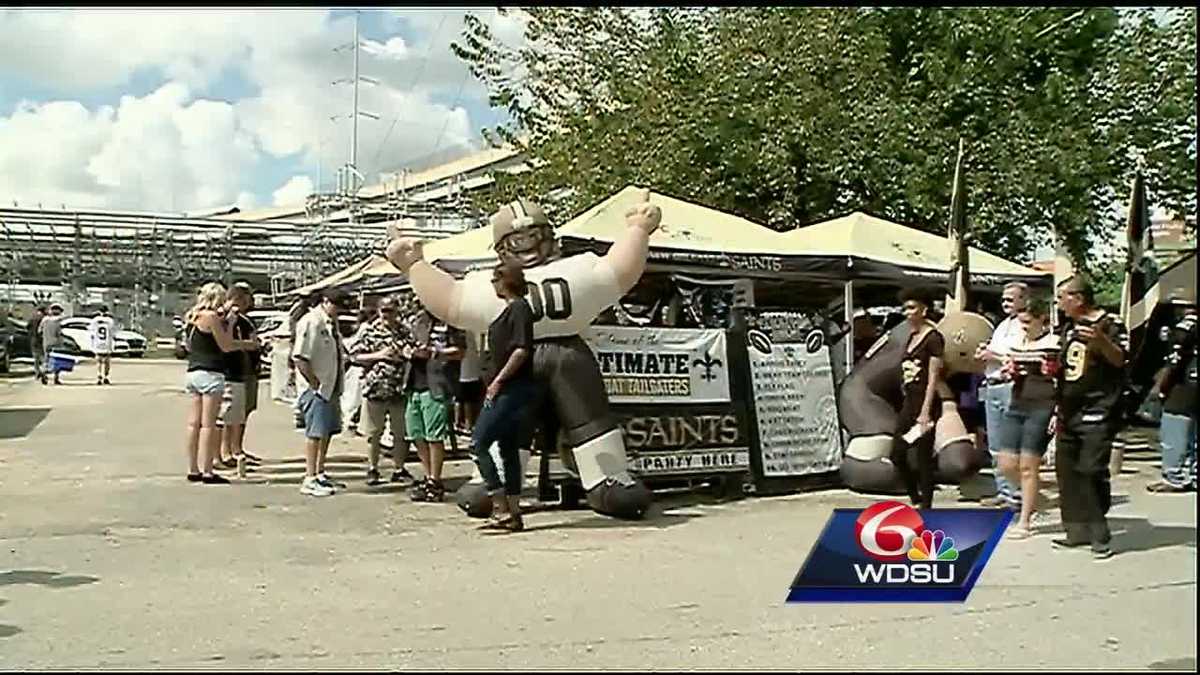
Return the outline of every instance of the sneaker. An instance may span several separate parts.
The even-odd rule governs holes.
[[[401,468],[401,469],[394,471],[389,481],[393,483],[398,483],[407,481],[411,481],[415,482],[415,478],[407,469]]]
[[[1093,557],[1096,560],[1104,560],[1113,557],[1114,553],[1109,543],[1104,543],[1102,544],[1093,544],[1091,548]]]
[[[186,475],[189,482],[197,482],[197,483],[201,482],[203,478],[203,474],[199,473],[190,473]]]
[[[381,484],[382,480],[380,472],[376,469],[368,469],[366,483],[369,486],[375,486]]]
[[[1057,549],[1071,549],[1083,547],[1089,545],[1089,542],[1083,541],[1071,541],[1070,539],[1062,538],[1051,540],[1052,546]]]
[[[111,382],[109,378],[104,378],[103,383],[105,385],[111,385]]]
[[[343,483],[332,481],[325,473],[321,473],[316,476],[317,482],[322,485],[331,489],[345,489],[349,486]]]
[[[105,383],[101,377],[97,377],[96,383],[97,385],[101,385]]]
[[[979,501],[982,506],[994,508],[1008,505],[1008,500],[1004,497],[1000,495],[996,495],[984,498]]]
[[[335,493],[333,489],[325,486],[319,483],[317,478],[313,477],[304,479],[301,485],[300,492],[305,495],[316,497],[324,497],[331,496]]]
[[[206,475],[202,477],[201,482],[205,484],[217,484],[228,485],[232,483],[229,480],[219,475],[214,474],[212,475]]]

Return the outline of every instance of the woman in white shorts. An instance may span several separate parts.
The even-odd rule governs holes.
[[[209,484],[229,484],[228,480],[213,473],[214,462],[220,451],[220,432],[216,425],[216,419],[220,409],[225,388],[224,353],[240,350],[253,350],[256,346],[253,340],[234,340],[230,318],[220,313],[226,302],[226,289],[220,284],[213,282],[204,285],[198,293],[196,303],[185,316],[185,343],[187,347],[187,373],[184,390],[191,396],[185,442],[189,465],[188,481]],[[205,449],[202,474],[199,465],[199,450],[201,446]]]

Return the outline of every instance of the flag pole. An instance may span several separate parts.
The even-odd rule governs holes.
[[[951,293],[946,297],[946,313],[957,311],[964,312],[968,310],[969,268],[969,255],[966,214],[966,195],[962,168],[965,146],[964,138],[960,137],[952,189],[951,208],[948,235],[951,252]]]

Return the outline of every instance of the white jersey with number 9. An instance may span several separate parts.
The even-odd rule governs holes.
[[[524,270],[527,284],[526,298],[534,312],[534,339],[579,335],[602,312],[619,300],[622,294],[616,275],[607,261],[593,253],[587,252],[555,260],[548,263]],[[492,270],[486,269],[469,273],[464,277],[459,312],[459,327],[475,333],[485,333],[494,319],[503,311],[506,303],[495,295],[492,283]]]
[[[114,350],[114,345],[115,321],[112,317],[100,315],[93,318],[90,323],[90,332],[92,344],[92,351],[97,354],[111,354]]]

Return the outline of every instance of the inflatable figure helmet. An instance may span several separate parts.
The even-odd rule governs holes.
[[[506,262],[514,262],[525,268],[542,264],[560,254],[559,245],[550,221],[540,206],[528,200],[519,199],[503,207],[490,217],[493,239],[493,246],[500,260]]]

